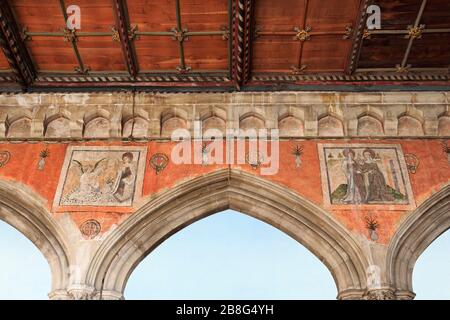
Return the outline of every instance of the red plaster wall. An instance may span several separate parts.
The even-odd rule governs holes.
[[[0,144],[0,152],[9,151],[11,155],[9,162],[0,169],[0,178],[21,183],[36,193],[43,201],[48,210],[57,216],[62,213],[53,209],[52,205],[68,144],[57,144],[29,143],[11,144]],[[285,186],[319,206],[323,206],[322,188],[317,143],[367,143],[367,141],[319,140],[295,141],[295,143],[304,146],[301,168],[296,168],[292,152],[293,142],[280,142],[280,167],[277,175],[260,177]],[[413,153],[419,158],[420,162],[417,172],[409,175],[417,207],[450,181],[450,165],[442,147],[442,140],[381,140],[375,144],[400,144],[404,153]],[[164,153],[170,156],[174,142],[150,142],[146,144],[132,143],[122,144],[126,146],[137,145],[147,145],[148,150],[143,189],[143,198],[168,189],[189,179],[227,167],[227,165],[176,165],[170,162],[161,174],[157,175],[148,163],[153,153]],[[409,211],[396,208],[377,206],[373,208],[353,206],[343,209],[340,205],[338,209],[331,207],[328,211],[350,230],[368,236],[368,232],[364,218],[368,215],[374,216],[379,224],[378,234],[380,243],[387,243],[395,231],[399,223]],[[91,208],[66,208],[62,211],[68,211],[77,225],[88,219],[97,219],[102,225],[103,232],[127,218],[136,208],[95,207]],[[45,169],[41,171],[37,169],[40,151],[49,148],[50,155],[47,159]],[[259,176],[259,170],[253,170],[248,164],[230,166],[234,169],[239,169]],[[74,145],[111,146],[123,143],[94,143],[73,144]]]

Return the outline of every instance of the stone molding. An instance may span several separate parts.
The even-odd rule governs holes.
[[[105,291],[123,292],[127,281],[134,268],[162,241],[181,228],[211,214],[230,208],[247,214],[272,225],[291,236],[305,246],[325,264],[333,275],[339,292],[349,290],[359,293],[359,299],[365,291],[367,262],[364,254],[356,241],[348,231],[323,210],[288,190],[272,183],[244,172],[231,170],[222,170],[187,182],[174,188],[170,191],[153,197],[148,203],[123,223],[103,241],[92,260],[86,279],[87,283],[97,288],[103,287]]]
[[[66,238],[64,232],[52,216],[44,207],[35,194],[22,185],[0,180],[0,220],[4,221],[18,230],[33,243],[41,252],[49,263],[52,278],[52,282],[51,286],[52,290],[51,298],[59,299],[64,298],[64,293],[69,282],[70,272],[69,262],[70,256]]]
[[[226,129],[239,129],[242,121],[246,121],[246,128],[250,124],[246,115],[250,114],[268,129],[280,129],[282,137],[293,138],[292,132],[296,132],[298,138],[311,138],[328,136],[327,131],[321,130],[323,120],[330,116],[342,128],[341,133],[328,135],[335,137],[410,137],[408,132],[417,137],[450,137],[450,116],[448,92],[390,92],[368,93],[320,92],[231,93],[197,93],[183,94],[125,93],[82,93],[60,94],[56,93],[4,94],[0,95],[0,140],[46,140],[137,139],[168,139],[167,135],[161,133],[165,122],[175,118],[181,121],[172,123],[173,129],[182,126],[193,133],[195,120],[200,122],[206,128],[210,119],[216,117],[225,123]],[[359,128],[367,124],[369,120],[381,128],[381,132],[370,133]],[[302,124],[305,130],[290,130],[296,128],[284,127],[286,118],[291,118],[296,121],[288,122]],[[102,125],[94,132],[88,132],[91,121],[101,121]],[[137,127],[131,125],[135,119],[139,119]],[[419,126],[410,130],[402,126]],[[60,121],[59,126],[54,125],[52,121]],[[130,135],[132,126],[136,130]]]
[[[450,228],[450,185],[447,185],[424,202],[400,224],[389,245],[387,253],[387,263],[386,270],[388,270],[388,281],[400,291],[413,294],[413,288],[412,279],[414,266],[418,258],[429,245],[443,233]]]
[[[415,262],[426,247],[450,227],[450,184],[444,187],[405,218],[388,246],[379,246],[377,253],[366,248],[363,240],[353,235],[322,209],[302,198],[288,189],[248,173],[236,170],[221,170],[189,181],[148,198],[146,204],[103,239],[90,246],[78,247],[76,243],[69,245],[69,229],[62,227],[43,206],[40,198],[23,186],[7,181],[0,180],[0,218],[20,231],[36,245],[49,262],[52,276],[52,289],[49,299],[89,299],[122,300],[127,280],[134,269],[159,243],[181,228],[211,214],[230,208],[250,215],[272,225],[296,239],[320,259],[332,273],[338,288],[338,298],[343,300],[352,299],[383,300],[395,299],[400,300],[413,299],[412,275]],[[381,286],[369,289],[367,284],[369,264],[381,266]],[[81,252],[87,256],[87,268],[81,267],[74,258]],[[76,267],[81,270],[80,276],[73,280],[71,274]]]

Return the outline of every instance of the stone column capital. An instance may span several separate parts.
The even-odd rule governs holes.
[[[384,288],[382,289],[375,289],[366,291],[362,298],[365,300],[395,300],[397,299],[394,290],[390,288]]]

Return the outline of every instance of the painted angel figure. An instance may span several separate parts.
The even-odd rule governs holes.
[[[127,152],[122,155],[122,160],[121,167],[118,172],[112,191],[113,195],[116,200],[120,202],[124,202],[132,199],[134,192],[136,173],[133,164],[133,155],[131,152]]]
[[[75,189],[64,197],[64,201],[68,204],[77,205],[83,204],[89,202],[94,202],[98,201],[101,197],[101,190],[99,180],[100,176],[103,171],[102,169],[104,166],[100,164],[106,163],[106,158],[103,158],[95,163],[94,165],[84,162],[77,160],[72,160],[73,168],[78,168],[79,172],[77,181]]]
[[[106,157],[96,162],[94,166],[88,165],[84,165],[80,161],[76,160],[71,160],[80,168],[81,174],[79,181],[78,194],[81,195],[86,195],[100,192],[100,187],[98,179],[100,173],[99,166],[102,162],[106,160]]]

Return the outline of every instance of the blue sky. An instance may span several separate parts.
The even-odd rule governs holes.
[[[327,268],[304,247],[280,231],[264,223],[245,215],[228,210],[192,224],[171,237],[152,252],[137,268],[130,277],[125,293],[126,299],[335,299],[337,292],[333,279]],[[14,229],[0,221],[0,299],[46,299],[50,288],[50,272],[46,261],[32,243]],[[419,259],[414,272],[414,288],[417,294],[417,299],[450,299],[450,232],[447,232],[432,244]]]

